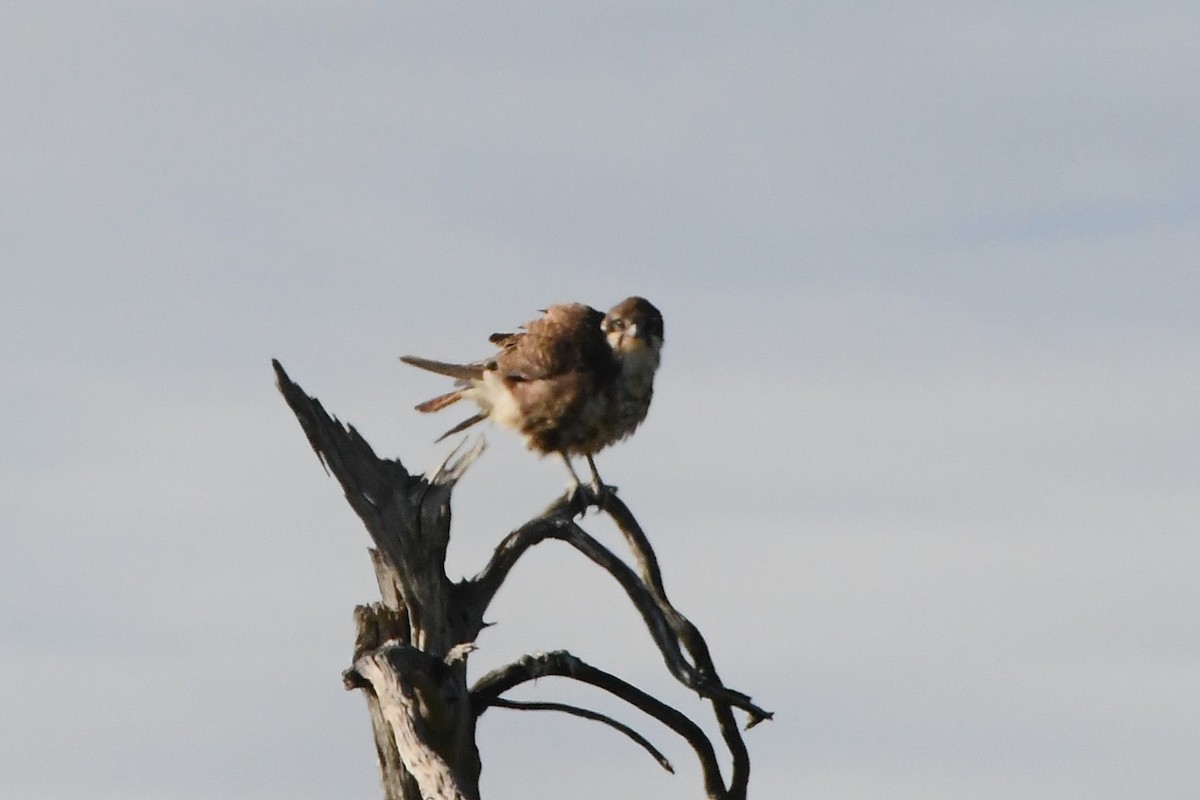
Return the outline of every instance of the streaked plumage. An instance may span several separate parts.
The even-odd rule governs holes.
[[[630,297],[604,314],[584,304],[555,305],[514,333],[494,334],[488,339],[500,349],[496,357],[462,365],[409,356],[401,357],[405,363],[458,379],[454,389],[415,406],[421,412],[435,412],[466,398],[476,405],[479,412],[450,429],[443,438],[487,419],[523,434],[529,448],[541,453],[560,453],[576,485],[578,481],[569,457],[583,455],[591,467],[594,490],[604,490],[591,457],[603,448],[632,434],[648,413],[663,340],[663,320],[657,309],[642,297]]]

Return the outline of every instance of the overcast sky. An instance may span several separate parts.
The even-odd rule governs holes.
[[[33,800],[257,800],[379,797],[365,703],[340,686],[353,644],[352,606],[376,598],[364,532],[273,387],[272,356],[330,410],[417,472],[436,465],[451,446],[432,441],[461,417],[411,411],[445,383],[398,363],[400,353],[466,360],[488,353],[487,335],[527,320],[548,303],[580,300],[603,308],[634,292],[651,298],[666,316],[666,354],[649,420],[636,436],[598,459],[655,542],[673,601],[705,632],[724,680],[777,714],[749,734],[752,797],[839,800],[1197,798],[1200,789],[1200,6],[1177,2],[438,3],[181,2],[8,2],[0,12],[0,448],[0,796]],[[699,768],[683,742],[634,711],[548,678],[524,696],[603,707],[646,733],[677,765],[672,777],[617,733],[569,716],[491,710],[479,723],[485,798],[701,797]],[[566,648],[707,720],[705,707],[674,684],[620,589],[568,548],[551,541],[528,554],[497,601],[470,665],[475,677],[526,652]],[[459,485],[449,571],[456,578],[479,570],[497,541],[561,492],[566,473],[502,431],[486,431],[490,449]],[[615,548],[620,540],[601,519],[585,524]]]

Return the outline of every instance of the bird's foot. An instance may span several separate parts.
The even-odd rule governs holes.
[[[588,454],[586,458],[591,474],[591,481],[589,487],[592,493],[594,500],[594,504],[599,510],[603,510],[606,502],[608,498],[616,494],[617,487],[604,484],[598,472],[592,455]]]
[[[601,483],[592,482],[587,484],[577,483],[569,486],[567,491],[568,505],[581,515],[585,513],[589,507],[594,507],[600,511],[604,510],[607,500],[617,494],[618,487]]]
[[[610,497],[614,497],[618,491],[618,487],[597,482],[589,484],[589,488],[595,498],[595,505],[602,510],[606,502]]]
[[[608,499],[616,494],[617,487],[604,484],[598,472],[591,454],[586,456],[591,475],[591,480],[587,485],[583,484],[571,463],[570,459],[566,453],[559,453],[571,477],[564,500],[573,515],[583,515],[589,506],[594,506],[599,510],[603,510]]]

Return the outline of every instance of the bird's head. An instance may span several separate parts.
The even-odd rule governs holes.
[[[643,298],[635,296],[622,301],[607,312],[602,324],[602,328],[613,351],[620,356],[642,353],[659,354],[664,340],[664,331],[662,314],[651,303]]]

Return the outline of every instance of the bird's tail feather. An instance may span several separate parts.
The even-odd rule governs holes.
[[[440,395],[423,402],[414,407],[418,412],[429,413],[438,411],[462,399],[465,389],[459,388],[445,394]]]
[[[414,356],[400,356],[402,362],[422,369],[462,380],[482,380],[484,369],[482,364],[471,364],[463,365],[437,361]]]
[[[487,415],[483,413],[479,413],[458,424],[440,436],[436,441],[439,442],[446,438],[462,431],[486,419]]]
[[[482,380],[485,366],[481,363],[462,365],[443,362],[412,356],[402,356],[400,361],[425,370],[455,378],[464,384],[449,392],[430,399],[415,406],[416,410],[427,413],[438,411],[453,404],[463,398],[473,382]],[[441,441],[446,438],[462,431],[486,419],[488,414],[482,411],[458,424],[443,434],[437,441]]]

